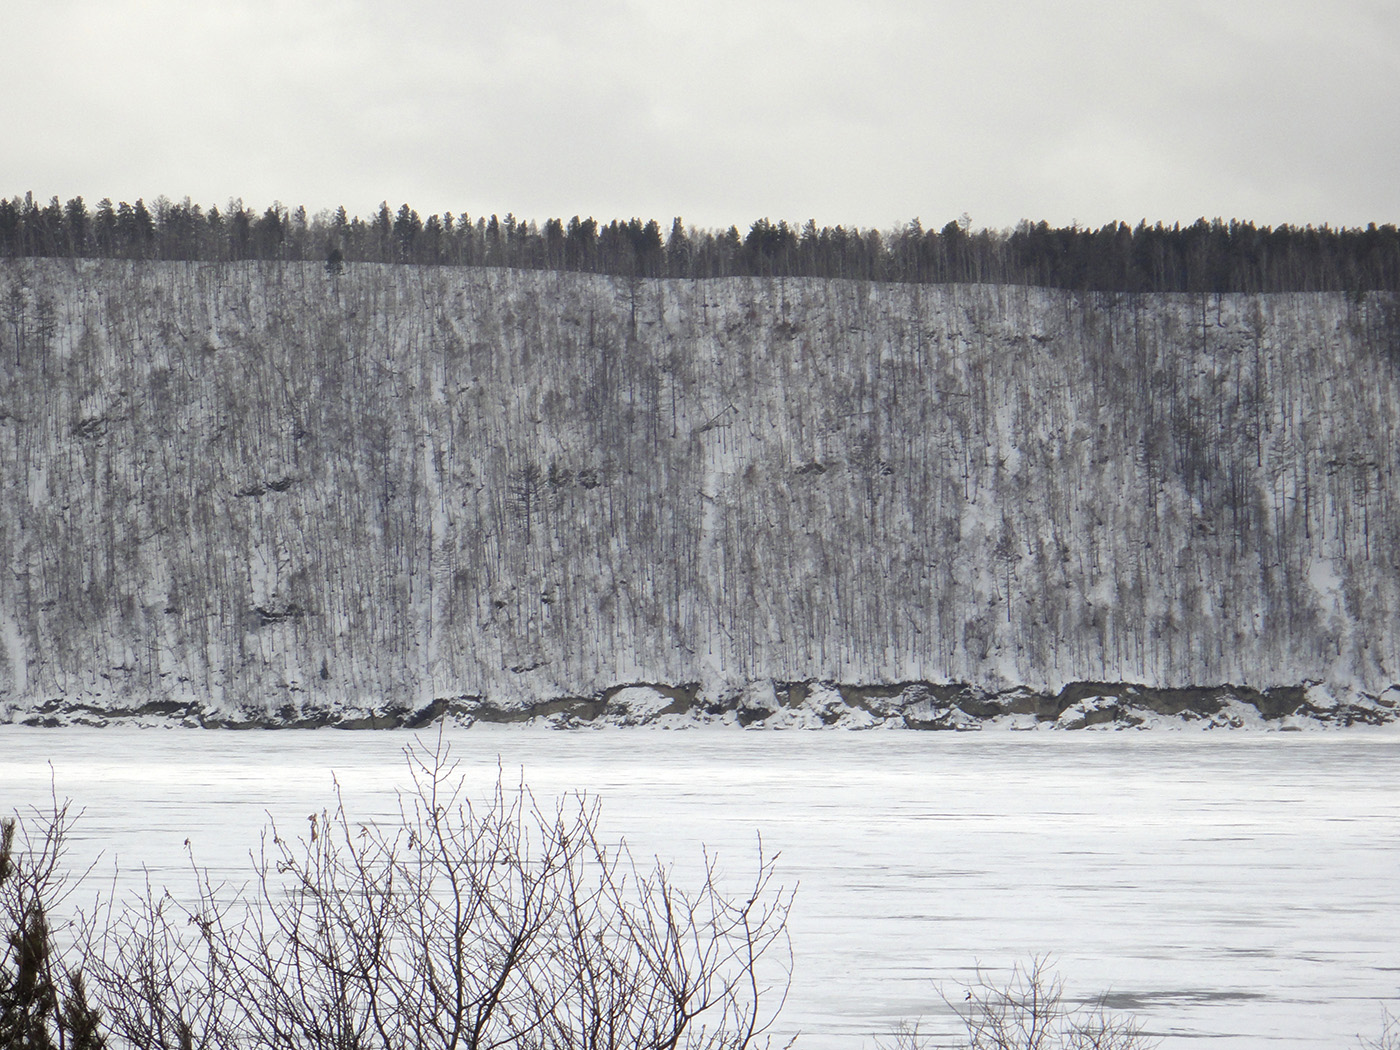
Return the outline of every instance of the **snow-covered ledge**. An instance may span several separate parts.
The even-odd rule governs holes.
[[[30,706],[0,705],[0,722],[42,727],[128,725],[228,728],[331,728],[354,729],[419,728],[443,721],[458,725],[530,725],[566,729],[643,726],[670,729],[712,724],[750,730],[899,729],[928,731],[1025,730],[1220,729],[1293,730],[1400,724],[1400,686],[1375,695],[1355,693],[1339,697],[1320,684],[1262,690],[1231,686],[1166,689],[1127,684],[1076,682],[1053,694],[1021,688],[990,692],[965,685],[916,682],[872,686],[762,680],[712,692],[697,685],[625,684],[590,696],[499,699],[468,695],[438,698],[417,706],[396,701],[340,703],[325,709],[299,709],[290,705],[271,711],[224,709],[198,702],[105,703],[99,698],[52,699]]]

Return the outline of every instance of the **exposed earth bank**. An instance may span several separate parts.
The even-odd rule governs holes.
[[[902,729],[939,731],[1129,729],[1162,728],[1293,730],[1388,725],[1400,721],[1400,686],[1377,695],[1355,694],[1340,699],[1319,684],[1262,690],[1239,687],[1160,689],[1136,685],[1077,682],[1052,695],[1021,688],[991,693],[965,684],[904,683],[862,687],[831,682],[759,682],[712,693],[698,686],[624,685],[589,696],[510,701],[474,696],[441,697],[417,708],[400,703],[301,710],[292,705],[264,714],[228,713],[205,705],[158,700],[137,704],[50,700],[27,710],[0,706],[0,721],[43,727],[125,724],[239,729],[312,728],[375,729],[424,727],[443,721],[458,725],[532,725],[563,729],[647,726],[677,730],[697,725],[723,725],[746,729]]]

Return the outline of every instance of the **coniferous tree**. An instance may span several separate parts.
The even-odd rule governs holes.
[[[680,215],[673,219],[671,230],[666,242],[665,250],[668,276],[680,277],[689,275],[691,256],[691,245]]]
[[[32,192],[0,201],[0,258],[40,256],[202,260],[281,259],[300,262],[312,257],[315,245],[336,241],[346,261],[557,269],[639,277],[791,276],[924,283],[988,283],[1026,285],[1096,292],[1187,292],[1197,294],[1328,291],[1352,295],[1400,289],[1400,230],[1393,223],[1349,229],[1327,227],[1257,227],[1248,221],[1199,218],[1188,225],[1110,222],[1098,228],[1023,222],[1010,231],[972,230],[968,216],[927,231],[917,219],[889,231],[758,218],[741,237],[737,227],[700,232],[673,219],[668,238],[655,220],[548,219],[540,224],[508,214],[476,221],[449,213],[424,219],[406,202],[393,214],[385,201],[367,222],[343,209],[309,218],[303,206],[290,210],[275,202],[262,215],[231,200],[226,213],[160,197],[152,205],[103,202],[90,215],[81,197],[40,206]]]
[[[88,255],[91,222],[83,197],[78,196],[69,200],[65,206],[65,221],[68,237],[70,253],[76,257]]]
[[[90,1005],[80,972],[66,970],[52,941],[48,913],[61,884],[60,864],[67,825],[66,808],[58,807],[39,841],[18,843],[16,819],[0,820],[0,919],[5,925],[5,941],[0,950],[0,1050],[102,1050],[98,1013]]]
[[[256,257],[262,259],[275,259],[280,258],[285,235],[284,222],[278,205],[274,204],[268,208],[254,226],[253,233]]]
[[[252,236],[252,220],[247,210],[243,206],[241,199],[230,202],[229,207],[228,229],[229,233],[229,257],[236,260],[251,258]]]
[[[372,230],[374,261],[387,262],[393,259],[392,237],[393,233],[393,215],[386,201],[382,201],[378,211],[373,221]]]
[[[392,228],[396,249],[393,258],[397,261],[414,261],[416,257],[417,240],[423,229],[423,225],[417,212],[404,203],[397,212]]]

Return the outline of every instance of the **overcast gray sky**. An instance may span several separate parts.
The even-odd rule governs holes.
[[[5,0],[0,95],[7,103],[0,149],[0,194],[125,199],[189,196],[208,207],[238,196],[259,210],[273,201],[369,214],[382,199],[428,212],[654,218],[742,228],[759,216],[885,228],[916,217],[936,227],[966,211],[976,227],[1006,227],[1023,218],[1097,225],[1110,219],[1189,222],[1201,215],[1296,223],[1400,222],[1400,2],[1388,0],[629,0]]]

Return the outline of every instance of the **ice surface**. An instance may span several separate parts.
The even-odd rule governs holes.
[[[950,1030],[936,990],[967,979],[975,963],[997,972],[1036,953],[1052,954],[1073,995],[1112,992],[1112,1004],[1135,1011],[1167,1049],[1343,1046],[1380,1029],[1381,1001],[1400,998],[1400,796],[1392,789],[1400,736],[1392,731],[1303,734],[742,733],[723,728],[562,733],[520,726],[447,732],[474,788],[485,791],[501,766],[512,780],[521,769],[537,796],[584,790],[602,797],[604,831],[626,837],[636,852],[674,859],[680,878],[697,868],[706,843],[737,881],[751,865],[759,832],[788,884],[801,883],[792,922],[796,980],[783,1023],[816,1050],[869,1046],[903,1018],[922,1016],[930,1033]],[[129,888],[142,864],[176,891],[187,882],[186,837],[196,860],[240,881],[267,815],[296,831],[328,801],[333,770],[357,816],[391,817],[409,733],[31,730],[0,728],[0,796],[7,808],[45,802],[52,786],[84,808],[74,862],[101,850],[120,861]]]

